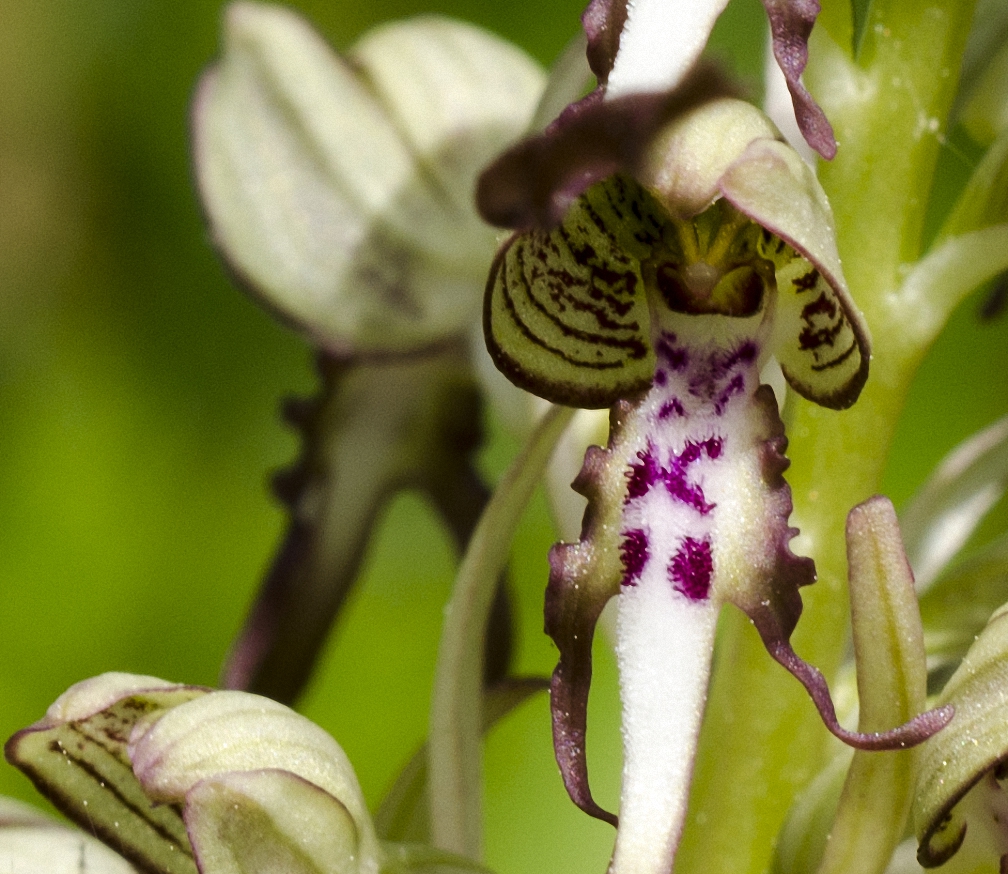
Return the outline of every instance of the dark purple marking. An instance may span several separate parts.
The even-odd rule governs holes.
[[[640,463],[631,464],[628,476],[628,489],[627,502],[633,499],[644,496],[650,489],[662,476],[664,472],[654,457],[654,448],[649,444],[647,449],[636,453]]]
[[[668,565],[668,577],[675,590],[695,601],[708,599],[713,567],[711,547],[709,540],[699,540],[687,536]]]
[[[793,283],[797,293],[813,290],[818,282],[819,278],[819,273],[817,269],[813,268],[802,276],[795,279]]]
[[[684,468],[700,458],[705,452],[709,458],[715,459],[720,455],[722,448],[722,438],[714,436],[700,442],[686,441],[683,451],[678,455],[674,457],[673,466],[680,466]]]
[[[665,386],[667,382],[667,374],[664,370],[660,368],[656,370],[654,377],[654,383],[659,386]]]
[[[837,321],[832,325],[824,328],[816,329],[808,327],[802,329],[799,336],[799,346],[802,351],[814,350],[826,345],[833,346],[836,339],[846,325],[842,319]]]
[[[712,355],[710,362],[710,376],[712,380],[718,380],[728,375],[739,364],[751,365],[757,359],[758,349],[752,341],[745,341],[736,349],[722,357],[718,355]]]
[[[663,420],[675,415],[679,417],[685,417],[685,412],[684,407],[678,398],[672,398],[662,404],[657,414],[659,420]]]
[[[687,476],[689,466],[706,454],[712,461],[721,455],[723,448],[722,438],[715,436],[700,442],[687,441],[682,452],[672,456],[671,468],[665,468],[658,463],[653,445],[649,443],[648,448],[637,453],[638,463],[631,464],[628,474],[628,491],[624,506],[637,498],[643,497],[658,481],[662,481],[671,495],[694,509],[702,515],[707,515],[717,505],[707,501],[701,487],[690,483]]]
[[[655,345],[655,350],[658,356],[666,362],[670,370],[677,372],[681,371],[687,367],[688,363],[688,357],[686,349],[671,345],[675,340],[674,335],[667,335],[660,338]]]
[[[729,382],[727,386],[723,389],[714,405],[715,413],[720,416],[723,412],[729,401],[732,396],[743,393],[745,382],[742,374],[736,374]]]
[[[677,465],[670,471],[665,472],[663,479],[667,489],[671,495],[694,509],[702,515],[707,515],[717,505],[707,502],[701,487],[691,484],[687,481],[685,469]]]
[[[634,529],[624,533],[624,538],[620,547],[620,551],[624,569],[621,585],[626,586],[634,586],[640,577],[649,555],[647,535],[643,530]]]
[[[707,501],[701,487],[687,482],[687,468],[705,454],[712,460],[720,456],[723,446],[721,438],[715,436],[700,442],[687,441],[681,453],[673,456],[671,469],[662,471],[662,478],[671,495],[696,510],[702,515],[707,515],[717,505]]]

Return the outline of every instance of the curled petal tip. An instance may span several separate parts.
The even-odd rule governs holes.
[[[846,730],[839,724],[827,682],[821,672],[798,656],[786,640],[770,641],[763,640],[771,656],[805,686],[827,729],[842,742],[856,749],[870,751],[888,751],[912,748],[927,740],[947,725],[954,716],[954,708],[948,705],[927,711],[888,731],[867,733]]]

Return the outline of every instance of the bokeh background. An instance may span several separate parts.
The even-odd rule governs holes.
[[[275,413],[281,396],[315,390],[311,351],[230,286],[207,242],[191,183],[187,137],[188,104],[196,77],[217,51],[220,4],[206,0],[0,0],[0,737],[40,717],[49,703],[72,682],[109,669],[148,673],[186,682],[214,684],[224,655],[283,530],[284,515],[267,490],[267,473],[293,459],[297,443]],[[360,584],[334,634],[302,708],[345,745],[373,806],[424,736],[437,634],[456,559],[448,538],[418,498],[406,495],[394,504],[375,533]],[[495,730],[487,746],[487,862],[501,872],[602,870],[612,839],[611,829],[580,814],[567,800],[552,761],[546,698],[540,697]],[[885,488],[899,505],[951,445],[1008,410],[1008,319],[980,323],[976,295],[962,307],[922,368],[898,436]],[[378,21],[430,11],[468,18],[511,38],[548,65],[575,31],[583,0],[305,0],[295,3],[338,48]],[[522,525],[512,569],[521,624],[517,666],[525,672],[549,673],[555,652],[541,632],[546,550],[554,537],[540,495]],[[602,645],[592,708],[591,760],[597,797],[615,805],[619,768],[618,703],[612,659]],[[758,0],[735,0],[716,32],[714,52],[729,58],[758,98],[764,23]],[[966,145],[947,148],[941,163],[952,187],[961,183],[975,157]],[[489,476],[499,473],[516,447],[491,421],[494,440],[484,462]],[[0,792],[30,799],[34,793],[25,778],[3,765]],[[1006,523],[1003,506],[978,536],[981,541]]]

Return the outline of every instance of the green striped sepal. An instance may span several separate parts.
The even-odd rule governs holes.
[[[106,674],[77,684],[54,703],[43,720],[11,737],[4,750],[9,761],[27,774],[41,792],[74,821],[149,874],[254,874],[265,871],[283,871],[292,874],[377,874],[384,859],[355,774],[340,746],[317,725],[272,700],[240,692],[219,692],[124,674]]]
[[[625,176],[614,176],[590,188],[576,200],[559,226],[549,231],[535,229],[513,236],[499,253],[491,269],[484,306],[484,327],[488,349],[496,365],[517,385],[554,402],[585,408],[600,408],[648,389],[656,362],[649,340],[649,316],[640,263],[660,237],[666,220],[664,210],[646,190]]]
[[[52,705],[43,720],[15,734],[4,747],[7,759],[26,774],[39,790],[62,812],[145,871],[163,874],[196,874],[197,870],[179,806],[154,802],[145,793],[134,775],[127,748],[135,726],[206,693],[206,689],[168,684],[154,678],[110,674],[73,687]]]
[[[831,409],[845,409],[855,402],[868,377],[870,350],[869,331],[846,286],[833,232],[834,221],[829,203],[811,168],[787,145],[771,139],[757,139],[718,179],[718,191],[723,197],[764,231],[759,254],[773,262],[778,290],[771,347],[790,386],[804,398]]]

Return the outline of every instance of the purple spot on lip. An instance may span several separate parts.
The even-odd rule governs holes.
[[[714,436],[698,443],[691,441],[687,441],[682,452],[674,458],[674,466],[680,466],[684,467],[698,460],[704,452],[709,458],[715,459],[720,455],[722,448],[722,441],[720,437]]]
[[[656,371],[654,375],[654,383],[659,386],[664,386],[667,382],[667,374],[664,370],[659,368]]]
[[[649,556],[647,535],[643,530],[635,529],[625,532],[620,551],[624,567],[624,573],[621,583],[624,587],[635,585],[641,574]]]
[[[675,466],[671,471],[665,472],[664,479],[665,484],[671,495],[696,510],[702,515],[706,515],[717,505],[707,502],[701,487],[689,484],[686,480],[685,471],[682,467]]]
[[[704,515],[708,514],[717,505],[707,502],[701,487],[689,483],[686,476],[688,467],[701,458],[704,453],[712,460],[720,456],[722,449],[722,440],[718,437],[712,437],[699,443],[688,441],[680,454],[673,457],[671,469],[662,471],[664,482],[671,495]]]
[[[688,365],[688,357],[687,352],[684,348],[671,345],[675,340],[675,335],[665,335],[655,343],[655,349],[658,356],[664,359],[668,366],[673,371],[681,371]]]
[[[744,389],[744,377],[740,374],[736,374],[722,391],[714,405],[715,413],[720,416],[723,412],[729,401],[732,396],[743,393]]]
[[[671,560],[668,567],[668,577],[675,590],[695,601],[707,599],[713,570],[711,546],[709,541],[686,537],[678,550]]]
[[[673,398],[664,402],[659,409],[657,415],[658,419],[663,420],[668,418],[674,414],[679,417],[685,417],[685,412],[684,407],[678,398]]]
[[[715,380],[721,379],[740,363],[748,365],[752,364],[757,358],[757,346],[751,341],[746,341],[733,351],[722,357],[718,354],[712,355],[710,361],[710,377]]]
[[[647,449],[636,453],[640,463],[631,464],[628,476],[628,490],[627,501],[646,495],[649,490],[661,477],[663,473],[653,454],[653,447],[649,444]]]

